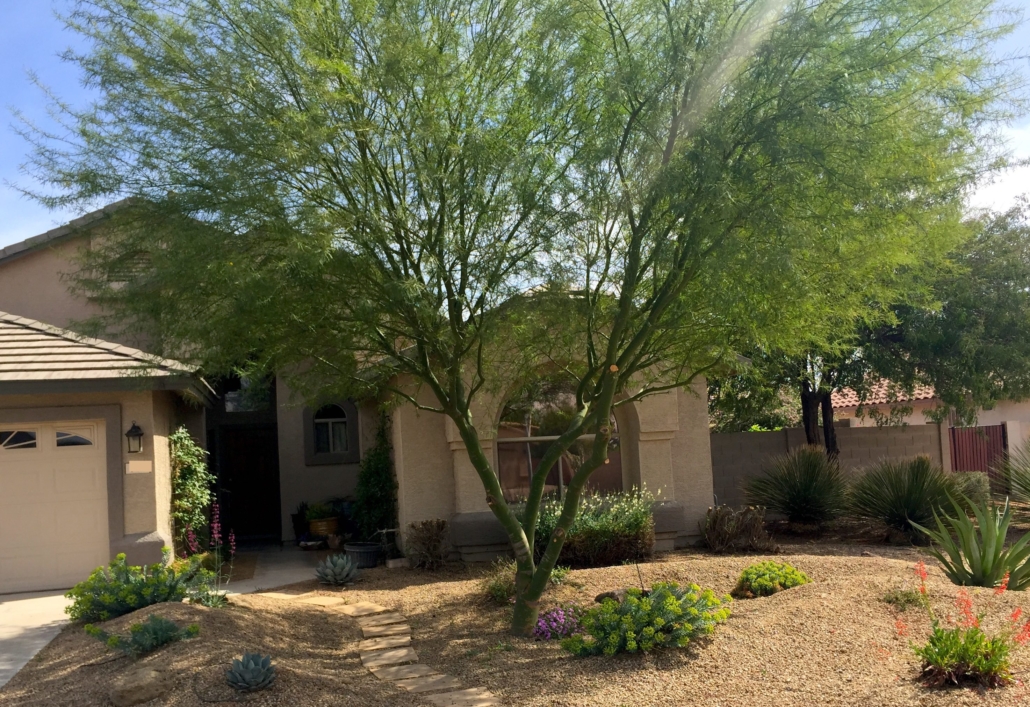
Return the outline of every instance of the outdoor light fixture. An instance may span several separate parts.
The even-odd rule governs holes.
[[[129,453],[140,453],[142,450],[142,442],[144,434],[143,430],[133,421],[132,425],[126,433],[125,435],[127,439]]]

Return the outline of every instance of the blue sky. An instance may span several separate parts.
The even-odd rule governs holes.
[[[0,107],[19,110],[31,119],[47,124],[46,99],[27,77],[29,71],[33,72],[62,99],[74,105],[84,105],[90,98],[89,92],[81,86],[76,67],[62,62],[57,55],[69,46],[82,46],[76,36],[68,32],[54,14],[72,7],[72,0],[0,0]],[[25,239],[61,224],[78,214],[71,212],[52,212],[23,196],[7,183],[32,184],[19,170],[28,151],[25,142],[12,131],[14,120],[8,109],[0,123],[0,220],[0,247]],[[1013,203],[1017,195],[1030,191],[1030,166],[1012,170],[989,185],[983,185],[971,199],[970,204],[976,207],[1002,209]],[[1007,127],[1006,133],[1013,156],[1030,160],[1030,115]],[[1030,23],[1026,23],[997,50],[1005,56],[1030,54]],[[1020,6],[1030,18],[1030,0],[1017,0],[1009,5]],[[1030,63],[1024,58],[1020,64],[1022,70],[1030,75]]]

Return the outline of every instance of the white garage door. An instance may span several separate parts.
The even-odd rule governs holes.
[[[0,423],[0,593],[67,588],[86,578],[94,568],[109,561],[106,458],[104,422],[95,420],[32,424],[18,423]]]

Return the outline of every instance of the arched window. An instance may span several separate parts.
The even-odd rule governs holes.
[[[515,392],[502,410],[496,443],[497,455],[497,471],[506,500],[516,501],[526,498],[532,481],[550,444],[566,431],[576,412],[575,381],[558,376],[548,376],[531,382]],[[594,436],[586,434],[570,446],[548,473],[545,481],[544,492],[564,496],[564,489],[590,452]],[[603,493],[623,491],[623,482],[618,428],[613,415],[610,423],[613,431],[609,444],[609,461],[592,473],[587,483],[588,490]]]
[[[319,454],[342,454],[349,452],[348,420],[346,412],[340,405],[331,404],[322,407],[314,415],[314,453]]]

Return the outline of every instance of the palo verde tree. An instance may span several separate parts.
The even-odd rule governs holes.
[[[65,112],[69,134],[57,138],[27,128],[36,176],[55,188],[41,199],[57,206],[135,197],[87,255],[77,286],[157,343],[162,352],[216,370],[245,367],[277,370],[301,390],[348,392],[377,386],[453,420],[493,511],[509,537],[518,564],[513,631],[528,633],[589,475],[607,459],[612,407],[686,384],[735,351],[756,343],[789,351],[802,331],[808,341],[830,336],[829,322],[855,318],[873,302],[892,301],[893,272],[930,254],[954,237],[956,198],[991,157],[977,142],[1002,106],[1009,84],[988,59],[988,45],[1002,29],[983,0],[83,0],[67,21],[90,40],[86,52],[70,55],[100,96],[89,110]],[[509,509],[481,440],[496,422],[477,413],[477,400],[545,364],[573,381],[575,413],[535,474],[522,518]],[[583,438],[591,440],[567,488],[562,513],[550,538],[535,537],[546,474],[565,450]]]

